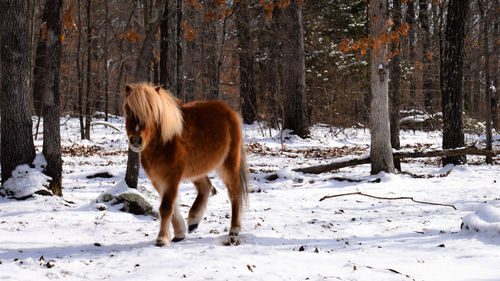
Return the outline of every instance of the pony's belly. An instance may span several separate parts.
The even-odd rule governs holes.
[[[205,156],[195,158],[193,161],[189,161],[186,168],[184,173],[183,178],[191,180],[195,180],[199,178],[204,176],[210,172],[217,169],[223,162],[227,155],[227,149],[218,152],[213,155],[203,155]]]

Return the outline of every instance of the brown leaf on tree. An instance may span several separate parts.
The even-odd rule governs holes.
[[[214,17],[216,13],[215,12],[214,10],[209,10],[205,15],[205,20],[206,22],[210,22]]]
[[[401,26],[397,28],[398,33],[402,35],[406,36],[409,29],[409,24],[405,22]]]
[[[72,6],[68,5],[62,17],[62,21],[65,28],[71,31],[71,30],[76,27],[72,14]]]

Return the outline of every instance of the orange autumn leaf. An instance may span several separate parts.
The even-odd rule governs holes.
[[[68,7],[65,11],[62,17],[62,21],[65,28],[71,31],[72,29],[76,27],[76,26],[73,19],[72,12],[72,6],[67,5],[69,6]]]
[[[405,22],[401,26],[397,28],[398,33],[400,33],[402,35],[406,36],[409,29],[409,24]]]
[[[345,53],[349,51],[349,44],[351,40],[349,39],[342,39],[340,43],[338,45],[338,49],[343,53]]]
[[[214,10],[209,10],[205,15],[205,20],[206,22],[210,22],[214,17],[216,14]]]
[[[186,40],[190,42],[194,40],[195,38],[195,33],[194,29],[188,28],[185,30],[185,34]]]

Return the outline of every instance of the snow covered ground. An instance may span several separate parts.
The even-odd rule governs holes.
[[[0,197],[0,280],[302,280],[500,280],[500,207],[499,158],[495,159],[496,165],[475,165],[485,161],[480,157],[469,157],[470,165],[440,168],[437,159],[420,159],[402,163],[403,170],[422,175],[436,175],[431,178],[414,178],[408,175],[369,175],[369,165],[341,169],[337,172],[314,175],[292,172],[292,168],[328,162],[335,158],[366,154],[370,140],[369,132],[361,129],[339,129],[316,126],[312,129],[312,138],[305,140],[285,134],[283,150],[277,131],[261,130],[257,125],[245,126],[245,135],[249,148],[248,158],[251,183],[250,205],[243,217],[243,230],[237,246],[227,246],[230,208],[223,184],[214,173],[212,182],[220,192],[210,198],[205,217],[197,230],[183,241],[164,248],[153,246],[160,222],[150,216],[133,215],[118,210],[120,206],[105,205],[108,209],[100,212],[96,199],[104,192],[121,186],[126,164],[126,137],[120,132],[101,125],[93,126],[92,141],[80,141],[77,119],[64,119],[62,129],[64,160],[63,198],[38,196],[22,202]],[[402,132],[401,141],[404,149],[440,148],[441,136],[439,132],[418,132]],[[417,200],[454,205],[458,210],[445,206],[420,204],[407,200],[384,200],[354,195],[320,200],[324,195],[358,192],[387,197],[409,196]],[[180,185],[181,210],[185,217],[196,193],[188,181]],[[142,171],[138,190],[157,208],[159,204],[158,196]],[[86,178],[99,172],[109,172],[113,178]],[[479,136],[466,136],[469,144],[481,141]],[[338,181],[334,177],[364,180],[360,182]],[[112,123],[123,129],[123,120],[113,118]],[[39,137],[35,144],[40,152],[42,143]],[[265,177],[275,173],[280,177],[274,180]],[[368,182],[377,178],[381,179],[379,183]],[[438,177],[451,170],[447,177]]]

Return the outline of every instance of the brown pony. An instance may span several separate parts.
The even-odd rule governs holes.
[[[157,246],[169,246],[170,237],[169,225],[171,220],[174,231],[173,243],[185,239],[186,226],[176,203],[179,182],[185,179],[192,180],[198,192],[197,196],[188,214],[188,229],[190,233],[195,230],[203,216],[212,187],[207,173],[215,169],[227,187],[232,209],[230,235],[237,235],[241,230],[240,215],[243,203],[247,201],[247,170],[245,156],[242,146],[242,136],[239,116],[226,105],[218,101],[192,102],[184,104],[163,89],[143,83],[126,86],[124,104],[126,115],[126,127],[130,149],[141,154],[141,162],[151,181],[161,198],[160,212],[161,220],[160,229],[156,242]]]

